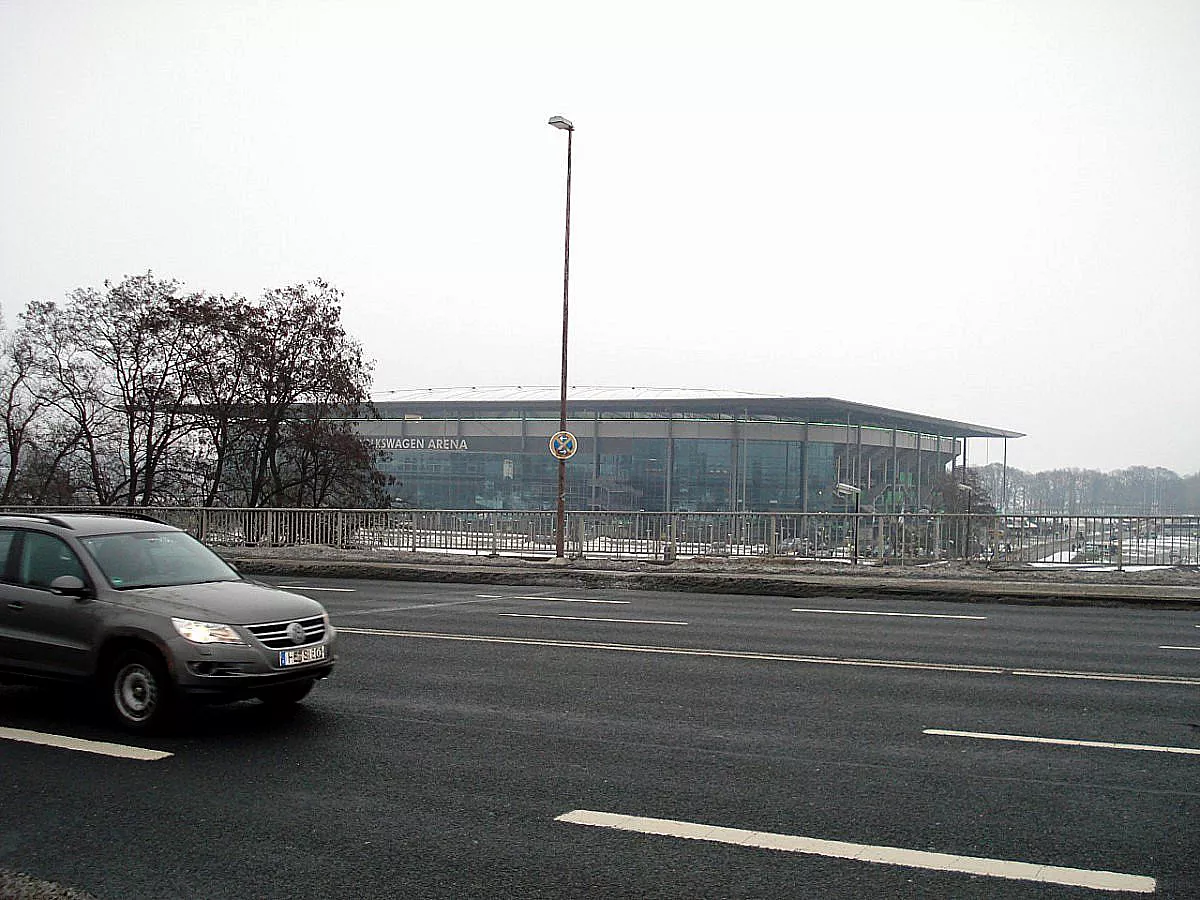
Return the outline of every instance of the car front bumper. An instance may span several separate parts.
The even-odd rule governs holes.
[[[330,675],[337,661],[336,642],[332,636],[314,646],[324,647],[324,658],[288,667],[280,665],[280,651],[259,646],[215,644],[198,645],[183,640],[171,648],[172,672],[176,687],[183,693],[194,696],[227,697],[250,696],[272,687],[291,683],[325,678]]]

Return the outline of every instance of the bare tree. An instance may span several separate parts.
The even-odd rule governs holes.
[[[173,314],[181,324],[190,346],[191,363],[188,376],[192,408],[204,438],[196,449],[203,475],[202,504],[210,507],[227,495],[226,475],[233,473],[239,439],[244,429],[240,426],[247,404],[245,393],[250,380],[251,359],[249,351],[253,329],[259,325],[259,318],[243,297],[197,296],[171,302]]]
[[[123,466],[128,480],[127,504],[146,506],[159,499],[158,480],[170,463],[180,461],[182,443],[198,428],[188,408],[192,344],[183,323],[174,313],[180,302],[178,282],[156,278],[149,274],[127,277],[117,284],[107,283],[103,292],[85,288],[74,293],[68,319],[78,335],[86,341],[87,350],[111,378],[102,383],[101,401],[120,425]]]
[[[286,501],[294,474],[285,470],[288,444],[294,435],[293,425],[302,407],[310,423],[345,419],[369,401],[370,365],[364,361],[360,345],[345,333],[340,317],[341,292],[319,280],[269,291],[255,309],[248,339],[249,377],[246,394],[250,400],[242,438],[247,448],[247,499],[250,506],[277,505]]]
[[[378,455],[363,440],[353,433],[347,422],[325,418],[310,418],[301,414],[294,419],[289,428],[289,439],[284,446],[281,470],[291,475],[284,503],[296,506],[355,506],[376,507],[384,505],[386,496],[384,489],[386,479],[376,470],[375,463]]]
[[[44,431],[46,417],[43,413],[46,403],[45,398],[39,394],[32,347],[25,332],[19,331],[5,337],[0,364],[0,417],[3,429],[4,476],[3,487],[0,491],[0,503],[7,505],[17,501],[17,489],[26,450],[35,448],[40,431]]]
[[[178,283],[148,273],[73,292],[63,304],[30,302],[0,361],[0,423],[3,427],[4,502],[12,497],[25,467],[24,494],[71,493],[84,503],[142,505],[164,502],[196,502],[247,505],[318,504],[375,498],[378,475],[371,452],[353,433],[348,422],[369,408],[370,366],[341,323],[341,293],[321,280],[268,291],[260,301],[184,292]]]
[[[100,363],[88,350],[86,336],[76,334],[67,310],[52,302],[36,301],[28,304],[21,318],[38,378],[37,392],[44,408],[57,420],[54,425],[57,442],[52,458],[56,461],[54,471],[70,469],[74,472],[85,502],[109,505],[128,495],[129,479],[113,449],[120,428],[104,401],[106,373]]]

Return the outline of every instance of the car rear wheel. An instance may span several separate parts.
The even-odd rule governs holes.
[[[132,650],[121,654],[110,667],[107,682],[107,690],[110,710],[119,724],[132,731],[148,731],[156,729],[168,720],[173,707],[173,689],[161,660],[154,654],[139,650]]]
[[[260,692],[257,696],[266,705],[277,708],[286,708],[302,701],[311,691],[315,683],[312,679],[274,687]]]

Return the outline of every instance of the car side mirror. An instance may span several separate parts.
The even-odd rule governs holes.
[[[60,595],[81,598],[87,595],[87,588],[85,582],[77,576],[68,574],[59,576],[52,580],[49,586],[50,592]]]

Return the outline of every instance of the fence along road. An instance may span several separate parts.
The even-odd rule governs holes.
[[[778,557],[838,561],[881,560],[916,563],[963,558],[996,563],[1129,567],[1140,566],[1200,566],[1200,516],[1003,516],[976,514],[837,512],[811,513],[704,513],[568,512],[567,553],[573,556],[670,560],[680,557]],[[554,552],[554,512],[431,510],[297,509],[229,509],[198,507],[147,507],[134,510],[180,527],[213,545],[226,547],[317,546],[366,550],[383,549],[485,555],[551,556]],[[9,507],[6,511],[44,514],[90,511],[84,507]]]

